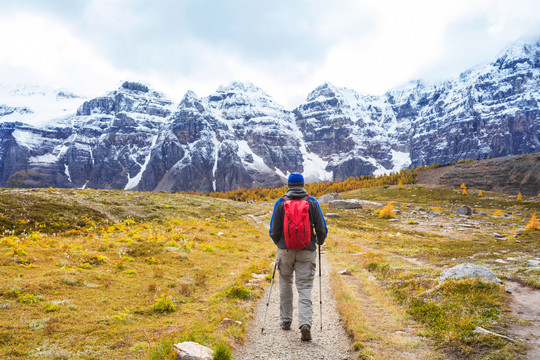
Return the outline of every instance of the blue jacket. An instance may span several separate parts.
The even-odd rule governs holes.
[[[310,196],[307,200],[309,204],[309,214],[312,232],[311,237],[311,242],[307,250],[316,250],[316,245],[322,245],[326,239],[328,231],[324,217],[320,208],[319,204],[315,198]],[[284,216],[284,199],[281,198],[276,201],[274,208],[270,225],[269,235],[277,246],[278,248],[287,249],[283,230]],[[287,189],[285,196],[292,199],[300,199],[304,198],[308,195],[305,189],[297,187]]]

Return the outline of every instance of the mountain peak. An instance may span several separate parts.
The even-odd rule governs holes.
[[[343,87],[338,87],[333,84],[329,82],[325,82],[320,85],[307,96],[307,102],[315,101],[320,98],[329,99],[336,98],[350,105],[352,105],[360,99],[361,95],[354,90]]]
[[[148,93],[149,91],[149,87],[139,82],[134,82],[126,81],[122,83],[121,88],[122,89],[130,90],[130,91],[142,93]]]
[[[270,96],[260,88],[252,83],[248,81],[234,81],[226,86],[221,86],[217,89],[217,93],[232,92],[258,93],[266,96]]]
[[[141,82],[133,81],[124,81],[119,88],[113,91],[108,92],[106,96],[112,96],[119,93],[124,94],[125,96],[142,99],[144,98],[153,99],[157,101],[163,101],[168,103],[172,103],[168,97],[164,94],[151,88],[145,84]]]
[[[181,102],[186,101],[199,100],[199,98],[195,92],[191,90],[188,90],[185,94],[181,101]]]
[[[178,106],[179,110],[181,108],[195,108],[201,112],[205,109],[201,103],[201,99],[197,96],[195,92],[191,90],[188,90],[180,102]]]
[[[503,52],[498,58],[494,64],[500,68],[514,68],[517,66],[521,66],[540,67],[540,36],[532,38],[524,39],[515,42],[506,49]]]
[[[312,92],[308,94],[307,99],[308,102],[315,100],[320,97],[329,98],[333,98],[337,96],[338,91],[339,91],[337,87],[332,84],[328,82],[324,82],[324,83],[315,88]]]

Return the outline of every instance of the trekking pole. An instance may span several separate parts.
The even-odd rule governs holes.
[[[278,258],[276,258],[275,264],[271,281],[271,284],[267,300],[266,308],[262,326],[261,330],[261,334],[265,333],[264,332],[264,327],[268,310],[269,306],[270,297],[271,295],[274,278],[278,262]]]
[[[321,245],[318,245],[319,253],[319,278],[320,296],[320,328],[322,332],[323,323],[322,318],[322,283],[321,276],[322,278],[321,263]]]

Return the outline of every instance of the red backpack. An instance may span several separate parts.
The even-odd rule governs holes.
[[[291,199],[283,197],[285,201],[284,206],[284,225],[283,230],[287,248],[296,250],[305,249],[309,247],[311,240],[311,228],[309,214],[309,208],[308,197],[301,199]]]

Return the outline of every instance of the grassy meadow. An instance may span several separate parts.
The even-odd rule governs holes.
[[[459,359],[524,359],[524,344],[473,332],[478,326],[503,335],[515,320],[509,312],[508,299],[504,287],[474,279],[437,283],[442,269],[462,263],[474,263],[488,266],[500,279],[516,281],[531,288],[540,288],[540,271],[527,265],[525,261],[540,258],[540,231],[525,229],[534,213],[540,213],[540,202],[538,198],[523,198],[520,202],[513,196],[484,192],[483,197],[478,197],[478,191],[470,191],[464,196],[461,189],[426,188],[414,185],[400,189],[396,186],[350,191],[346,197],[372,200],[382,203],[392,202],[395,212],[391,219],[378,217],[379,207],[367,206],[359,210],[322,210],[337,213],[341,217],[327,219],[329,228],[334,232],[327,245],[331,261],[336,269],[350,269],[351,277],[334,274],[332,280],[339,308],[361,359],[401,359],[411,347],[423,355],[426,340],[437,350],[424,358]],[[453,211],[462,205],[468,205],[488,215],[458,216]],[[371,301],[381,306],[366,315],[365,301]],[[424,336],[424,341],[419,341],[414,335]],[[497,210],[504,215],[493,217]]]
[[[249,222],[244,215],[267,211],[258,206],[236,202],[173,194],[96,190],[35,189],[31,190],[0,189],[0,222],[3,233],[0,238],[0,359],[34,358],[75,359],[132,358],[170,358],[171,341],[194,340],[213,348],[229,348],[241,342],[256,300],[264,289],[260,281],[253,281],[253,273],[265,273],[275,252],[264,229]],[[242,321],[242,326],[218,326],[225,317]]]
[[[101,190],[43,189],[0,189],[0,358],[100,359],[105,358],[142,359],[170,359],[172,343],[188,340],[197,341],[218,351],[226,359],[228,350],[241,345],[258,299],[264,291],[276,252],[267,232],[273,201],[247,203],[195,195]],[[322,204],[323,213],[337,213],[340,217],[327,219],[330,235],[325,246],[332,269],[331,279],[339,309],[360,359],[400,359],[411,350],[420,358],[518,359],[524,355],[524,344],[472,332],[478,326],[505,335],[513,320],[508,309],[508,297],[503,287],[476,280],[449,281],[439,285],[437,280],[443,268],[468,261],[489,266],[502,280],[513,279],[530,288],[540,288],[540,272],[528,266],[526,260],[540,258],[540,230],[524,230],[533,213],[540,214],[540,198],[523,198],[486,192],[479,198],[474,190],[446,189],[413,185],[397,186],[383,185],[341,193],[342,198],[355,198],[393,204],[394,214],[388,219],[379,217],[380,207],[370,206],[355,210],[336,210]],[[488,215],[457,216],[453,211],[464,203]],[[242,325],[219,325],[226,318],[242,321]],[[351,276],[338,275],[336,271],[347,268]],[[503,216],[493,216],[498,209]]]

